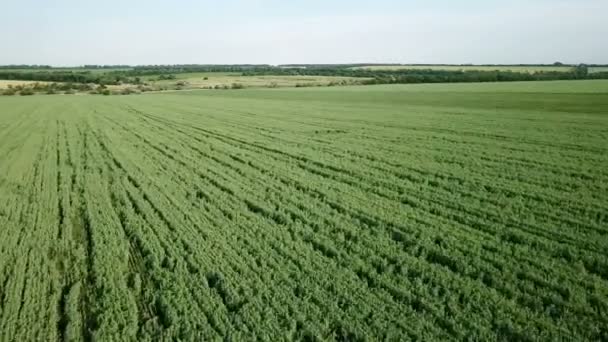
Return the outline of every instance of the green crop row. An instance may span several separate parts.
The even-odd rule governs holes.
[[[608,338],[608,239],[608,166],[606,98],[602,82],[574,82],[571,86],[601,90],[568,92],[565,107],[562,83],[541,83],[504,92],[504,85],[463,85],[446,89],[390,87],[223,91],[144,95],[136,97],[58,97],[0,98],[0,340],[270,340],[600,340]]]

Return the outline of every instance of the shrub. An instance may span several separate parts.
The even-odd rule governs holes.
[[[145,92],[155,90],[152,87],[140,85],[136,88],[141,92]]]
[[[20,93],[21,96],[28,96],[33,95],[35,94],[33,90],[28,88],[21,90]]]
[[[239,83],[233,83],[231,87],[233,89],[243,89],[246,87],[243,84]]]
[[[164,75],[165,74],[158,76],[158,80],[172,80],[176,79],[176,76],[172,74]]]

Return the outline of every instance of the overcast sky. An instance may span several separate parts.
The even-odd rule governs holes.
[[[281,64],[292,63],[347,63],[364,62],[387,63],[552,63],[556,61],[567,63],[608,63],[608,0],[516,0],[512,1],[384,0],[227,0],[223,1],[197,0],[110,0],[98,1],[76,0],[22,0],[18,1],[0,0],[0,64],[49,64],[58,66],[92,64],[226,64],[249,63]]]

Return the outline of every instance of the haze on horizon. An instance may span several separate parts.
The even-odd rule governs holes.
[[[146,1],[140,0],[125,2],[114,0],[102,2],[63,0],[45,3],[32,0],[6,2],[0,15],[0,47],[0,65],[15,64],[39,64],[61,66],[92,64],[221,64],[356,63],[537,64],[548,64],[553,62],[603,64],[608,63],[608,45],[603,43],[608,35],[608,25],[605,19],[608,12],[608,1],[597,0],[469,1],[454,2],[445,0],[421,1],[378,0],[373,2],[359,0],[301,1],[257,0],[227,0],[220,4],[207,0]]]

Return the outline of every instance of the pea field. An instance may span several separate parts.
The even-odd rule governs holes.
[[[125,96],[55,95],[0,97],[0,341],[295,341],[572,340],[608,340],[608,81],[557,81],[489,84],[392,85],[288,89],[207,90]]]

